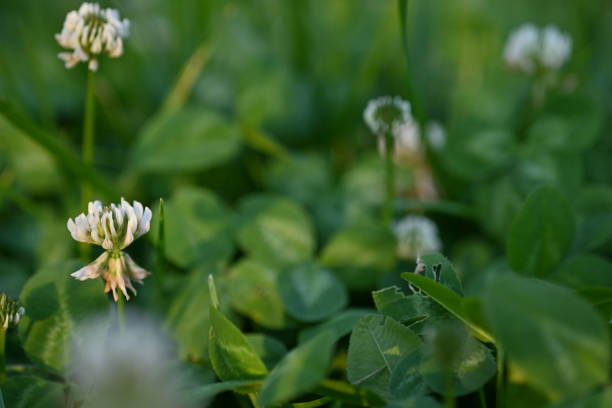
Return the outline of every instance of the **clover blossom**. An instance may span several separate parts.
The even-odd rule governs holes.
[[[71,274],[75,278],[79,280],[94,279],[101,277],[106,281],[105,292],[112,291],[114,300],[118,302],[118,295],[116,289],[119,288],[127,300],[130,299],[127,288],[136,294],[132,281],[140,283],[149,273],[134,262],[130,256],[122,251],[136,239],[149,231],[152,214],[150,209],[135,200],[132,205],[122,198],[120,204],[113,204],[104,207],[100,201],[93,201],[88,204],[88,213],[79,215],[74,219],[68,219],[67,227],[75,241],[94,244],[102,246],[106,251],[90,264]]]
[[[57,56],[65,62],[66,68],[72,68],[79,62],[88,62],[88,68],[95,72],[98,67],[98,56],[106,52],[112,58],[117,58],[123,54],[123,39],[129,35],[129,20],[125,19],[121,20],[117,10],[109,8],[103,9],[99,4],[84,2],[77,11],[70,11],[66,16],[61,33],[55,35],[56,40],[62,47],[72,50],[72,52],[62,52]]]
[[[438,230],[435,223],[427,217],[415,215],[410,215],[397,222],[393,228],[395,234],[398,242],[398,256],[405,259],[417,259],[419,256],[429,252],[436,252],[440,250],[442,245],[438,235]]]
[[[389,131],[395,133],[401,125],[412,120],[410,103],[402,99],[398,96],[393,97],[389,96],[384,96],[369,101],[363,115],[366,123],[373,133],[380,137],[384,136],[384,133]]]
[[[18,302],[12,299],[6,294],[0,294],[0,331],[6,331],[9,327],[13,327],[17,326],[19,322],[25,313],[25,309],[20,306]]]
[[[570,56],[572,47],[572,41],[570,36],[563,33],[555,26],[549,25],[541,29],[532,24],[528,23],[523,25],[512,32],[507,41],[504,51],[504,58],[507,65],[514,69],[530,74],[542,69],[550,71],[559,69],[567,60]]]

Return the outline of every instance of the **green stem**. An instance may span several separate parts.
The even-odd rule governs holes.
[[[394,151],[394,138],[391,131],[387,131],[385,135],[385,200],[383,209],[382,218],[384,225],[390,225],[394,214],[395,192],[395,174]]]
[[[125,299],[123,294],[119,292],[118,301],[116,302],[117,318],[118,326],[121,333],[125,330]]]
[[[1,388],[0,390],[0,408],[5,408],[5,406],[2,393]]]
[[[85,104],[82,147],[82,160],[86,167],[92,167],[94,154],[94,139],[95,135],[94,131],[95,115],[95,71],[88,70],[87,78]],[[92,195],[92,187],[88,182],[82,184],[81,199],[81,207],[85,212]],[[80,247],[81,256],[86,262],[89,257],[90,251],[90,246],[86,244],[81,244]]]
[[[0,328],[0,383],[4,381],[6,378],[5,355],[5,346],[6,332],[7,331],[2,328]]]
[[[447,369],[445,374],[446,380],[446,392],[444,396],[444,408],[455,408],[455,399],[453,395],[454,391],[453,388],[453,375],[451,370]]]
[[[479,389],[479,396],[480,404],[481,408],[487,408],[486,396],[484,391],[484,387]]]
[[[157,291],[160,304],[164,297],[164,285],[166,268],[165,247],[165,216],[164,201],[160,197],[159,214],[158,236],[156,248],[156,273],[157,277],[156,281],[158,285],[158,291]]]
[[[253,408],[263,408],[258,404],[257,399],[257,394],[255,393],[249,393],[248,395],[251,402],[253,406]]]
[[[327,397],[323,397],[318,399],[306,402],[294,403],[290,404],[292,408],[314,408],[319,407],[325,405],[331,401],[332,401],[332,398]]]
[[[497,369],[496,392],[496,408],[502,408],[504,405],[504,389],[505,367],[505,357],[503,349],[499,345],[497,348]]]

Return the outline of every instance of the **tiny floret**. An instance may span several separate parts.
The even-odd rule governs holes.
[[[105,53],[112,58],[117,58],[123,54],[123,39],[129,35],[129,19],[121,19],[117,10],[109,8],[101,8],[99,4],[84,2],[77,11],[70,11],[66,16],[61,33],[55,35],[56,39],[61,46],[72,51],[70,52],[62,52],[57,56],[65,62],[66,68],[72,68],[79,62],[87,62],[89,70],[96,71],[98,67],[98,58],[101,54]]]
[[[384,96],[369,101],[364,113],[364,120],[372,132],[378,136],[382,136],[389,131],[395,133],[400,126],[412,120],[410,103],[402,99],[398,96],[393,97],[389,96]]]
[[[558,69],[570,58],[572,46],[572,41],[570,36],[562,32],[555,26],[549,25],[541,29],[532,24],[528,23],[523,25],[512,32],[507,41],[504,51],[504,58],[507,65],[512,68],[525,73],[532,74],[540,70],[544,70],[553,71]]]
[[[112,291],[114,299],[118,300],[117,287],[129,301],[128,288],[136,295],[132,281],[140,283],[150,273],[135,263],[129,255],[122,251],[133,242],[133,241],[149,231],[152,214],[151,210],[135,200],[132,205],[122,198],[120,204],[113,204],[104,207],[101,201],[93,201],[88,204],[88,213],[79,215],[74,219],[69,219],[66,226],[74,239],[80,242],[95,244],[103,247],[106,251],[90,264],[73,273],[72,276],[79,280],[94,279],[101,277],[106,281],[105,292]]]
[[[398,242],[398,256],[404,259],[415,259],[424,254],[431,252],[437,252],[441,250],[442,244],[438,235],[438,230],[436,224],[427,217],[415,215],[410,215],[397,222],[393,229]]]
[[[11,327],[16,327],[21,319],[25,314],[25,309],[16,301],[11,298],[5,294],[0,294],[0,331],[5,331]]]

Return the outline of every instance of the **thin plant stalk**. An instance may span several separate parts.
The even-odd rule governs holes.
[[[262,408],[258,403],[257,398],[257,394],[255,393],[249,393],[248,395],[251,402],[253,406],[253,408]]]
[[[82,159],[84,164],[88,167],[92,167],[94,155],[94,148],[95,134],[94,130],[95,116],[95,73],[97,72],[88,69],[86,89],[85,106],[82,147]],[[90,183],[83,183],[81,194],[81,208],[87,208],[88,202],[91,201],[92,193],[92,189]],[[80,249],[81,255],[83,259],[89,258],[90,248],[87,244],[81,244]]]
[[[394,143],[393,136],[391,131],[386,131],[385,136],[385,200],[382,214],[382,218],[384,225],[390,225],[393,217],[395,197],[395,174],[394,151],[393,147]]]
[[[505,367],[505,357],[503,349],[498,345],[497,352],[497,369],[496,392],[496,408],[503,408],[504,404],[504,389]]]
[[[479,395],[480,407],[483,408],[487,408],[486,396],[484,391],[484,387],[483,387],[479,389]]]
[[[165,216],[164,201],[160,197],[159,214],[159,218],[158,235],[156,249],[156,271],[158,290],[158,294],[160,302],[163,298],[165,276],[166,268],[165,245]]]
[[[118,326],[120,331],[123,332],[125,329],[125,299],[123,294],[119,292],[118,301],[116,302],[117,318]]]
[[[5,351],[6,330],[0,328],[0,383],[4,381],[6,378]]]
[[[5,406],[4,402],[1,387],[0,389],[0,408],[5,408]]]
[[[455,408],[455,399],[453,395],[454,392],[453,387],[453,374],[451,369],[447,369],[445,374],[446,380],[446,391],[444,397],[444,408]]]

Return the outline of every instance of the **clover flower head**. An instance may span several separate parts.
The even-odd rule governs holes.
[[[366,123],[372,132],[378,136],[382,136],[389,131],[395,133],[400,126],[412,120],[410,103],[402,99],[398,96],[393,97],[389,96],[384,96],[369,101],[363,115]]]
[[[104,207],[101,201],[93,201],[88,204],[88,213],[79,215],[74,219],[69,219],[67,223],[68,230],[76,241],[95,244],[103,247],[106,251],[90,264],[70,275],[79,280],[94,279],[101,277],[106,281],[105,292],[112,291],[114,299],[118,300],[117,287],[121,290],[127,300],[129,300],[128,289],[136,294],[132,281],[140,283],[149,273],[134,262],[130,256],[122,251],[136,239],[149,231],[152,214],[151,210],[135,200],[132,205],[122,198],[120,204],[112,204]]]
[[[436,224],[427,217],[415,215],[411,215],[402,219],[394,225],[393,230],[396,236],[398,243],[398,256],[405,259],[416,259],[421,255],[430,252],[437,252],[441,249],[442,244],[438,235],[438,230]]]
[[[19,305],[19,303],[11,298],[5,294],[0,294],[0,331],[6,331],[9,327],[13,327],[17,326],[19,322],[25,313],[25,309]]]
[[[98,67],[98,56],[104,53],[108,54],[111,58],[117,58],[123,54],[123,39],[129,35],[129,20],[121,19],[117,10],[109,8],[101,8],[99,4],[84,2],[77,11],[70,11],[66,16],[61,33],[55,35],[56,40],[62,47],[72,50],[71,52],[62,52],[57,56],[65,62],[66,68],[72,68],[79,62],[87,62],[89,70],[96,71]]]
[[[159,327],[159,323],[144,315],[127,313],[124,331],[110,330],[106,319],[102,318],[90,320],[83,326],[78,327],[72,345],[72,358],[68,370],[69,377],[75,380],[74,391],[87,408],[163,408],[172,407],[183,408],[191,406],[185,402],[186,396],[182,389],[187,388],[185,382],[187,378],[179,369],[178,363],[173,358],[171,342]]]
[[[571,37],[563,33],[555,26],[549,25],[542,30],[542,50],[541,59],[543,65],[551,69],[559,69],[569,57],[571,53],[572,45]]]
[[[550,71],[559,69],[567,60],[570,57],[572,45],[571,37],[563,33],[555,26],[549,25],[541,29],[532,24],[527,23],[512,32],[509,37],[504,50],[504,58],[508,66],[519,71],[529,74],[534,73],[538,68],[545,69]]]

